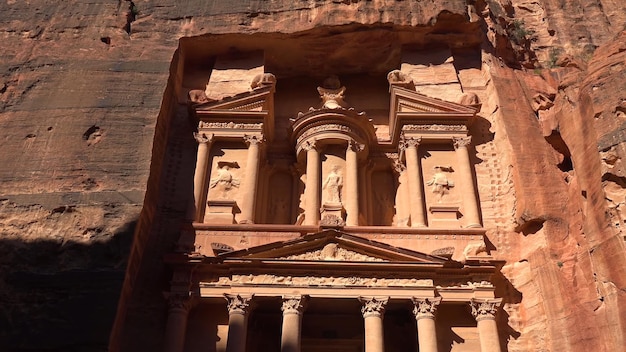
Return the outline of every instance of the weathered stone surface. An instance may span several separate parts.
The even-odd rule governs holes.
[[[171,248],[188,204],[193,174],[176,171],[180,164],[194,163],[194,141],[184,137],[189,128],[184,110],[176,105],[187,97],[185,89],[205,89],[207,81],[178,76],[176,48],[186,43],[242,45],[251,34],[276,33],[262,37],[265,44],[289,55],[283,62],[301,61],[303,51],[319,60],[318,37],[337,35],[336,54],[326,67],[299,67],[301,71],[327,73],[352,56],[355,61],[344,72],[361,72],[367,67],[382,71],[399,63],[398,48],[377,49],[379,42],[420,41],[422,47],[443,42],[453,52],[457,78],[447,79],[451,66],[434,64],[420,77],[442,79],[426,93],[445,99],[451,88],[475,92],[484,104],[473,134],[484,139],[476,143],[476,174],[485,226],[499,258],[507,262],[502,272],[510,290],[502,293],[509,331],[500,331],[509,351],[556,351],[619,350],[624,345],[626,269],[623,237],[626,177],[623,160],[626,156],[623,120],[626,108],[624,65],[626,9],[622,0],[481,1],[469,6],[466,1],[246,1],[224,3],[195,1],[135,1],[138,12],[130,22],[128,1],[50,2],[37,0],[0,2],[0,147],[0,210],[2,303],[0,346],[9,349],[105,350],[134,222],[139,221],[129,272],[123,292],[128,305],[119,312],[118,320],[135,323],[136,345],[126,345],[126,350],[157,350],[164,323],[162,289],[170,274],[162,272],[161,255]],[[311,30],[311,39],[304,48],[283,42],[289,33]],[[371,54],[354,58],[355,47],[345,43],[371,43]],[[147,184],[154,191],[147,195],[142,219],[137,218]],[[483,44],[483,53],[461,55],[465,48]],[[357,31],[337,34],[332,26],[350,26]],[[545,68],[534,72],[512,71],[522,67]],[[379,28],[374,37],[359,29]],[[230,35],[228,42],[210,34]],[[163,213],[173,214],[169,221],[158,217]],[[289,75],[289,67],[274,66]],[[204,62],[199,54],[198,73]]]

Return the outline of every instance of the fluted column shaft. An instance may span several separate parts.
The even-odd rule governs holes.
[[[418,154],[418,148],[421,138],[404,138],[402,142],[405,150],[406,164],[407,170],[410,205],[411,227],[426,227],[426,220],[424,210],[424,201],[422,189],[422,177]]]
[[[388,298],[365,298],[361,297],[359,299],[363,305],[361,311],[364,318],[365,340],[365,352],[384,352],[384,338],[383,317]]]
[[[420,352],[437,352],[437,338],[435,324],[435,316],[437,307],[441,301],[440,297],[431,299],[425,298],[413,298],[414,306],[413,312],[417,321],[418,343]]]
[[[240,295],[225,295],[228,302],[229,320],[229,324],[227,342],[226,352],[245,352],[246,348],[247,334],[247,321],[250,301],[252,298],[251,296],[243,297]]]
[[[259,159],[260,155],[259,148],[263,140],[263,136],[245,135],[244,140],[248,145],[246,172],[244,181],[241,189],[244,196],[242,200],[241,214],[239,223],[254,223],[255,215],[255,208],[257,196],[258,175],[259,169]]]
[[[302,314],[305,308],[305,303],[306,297],[300,296],[293,296],[291,297],[283,297],[283,303],[282,307],[283,317],[281,343],[281,352],[300,352],[301,348],[301,332]]]
[[[212,138],[203,133],[194,133],[194,137],[198,143],[197,157],[194,178],[194,207],[195,205],[194,214],[194,220],[198,222],[202,221],[201,217],[204,207],[203,201],[205,189],[207,173],[208,159]]]
[[[189,296],[171,295],[168,301],[169,307],[164,340],[164,352],[182,352],[184,348],[185,338],[187,326],[188,315],[190,307]]]
[[[320,172],[320,161],[319,154],[314,142],[309,142],[303,147],[307,151],[306,170],[305,203],[305,214],[304,225],[318,225],[320,217],[320,183],[321,179]]]
[[[349,141],[346,153],[346,169],[345,202],[345,208],[347,213],[346,222],[346,226],[358,226],[359,209],[358,174],[358,151],[362,150],[363,146],[353,141]]]
[[[462,187],[461,187],[464,205],[464,216],[466,219],[466,227],[481,227],[479,213],[478,205],[475,193],[474,186],[473,176],[468,146],[471,142],[471,136],[463,137],[454,138],[453,142],[456,152],[460,177],[462,182]]]
[[[492,300],[472,300],[471,303],[472,313],[477,322],[477,326],[480,342],[482,352],[501,352],[500,344],[496,320],[495,316],[498,308],[501,302],[501,299],[494,299]]]

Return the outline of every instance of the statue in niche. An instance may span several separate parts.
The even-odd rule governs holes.
[[[240,183],[238,179],[234,178],[230,170],[231,167],[239,168],[238,162],[233,162],[219,161],[218,166],[217,175],[210,180],[209,189],[215,189],[219,194],[221,199],[226,199],[229,192],[234,187],[239,187]]]
[[[343,185],[343,179],[339,172],[339,165],[334,165],[331,170],[323,184],[322,187],[326,192],[327,195],[326,202],[329,203],[341,204],[341,199],[340,195],[341,189]]]
[[[275,195],[272,200],[269,212],[271,218],[271,222],[277,224],[286,224],[290,223],[290,212],[288,208],[288,201],[284,197]]]
[[[378,189],[374,191],[374,196],[377,201],[376,206],[377,215],[379,216],[379,225],[387,225],[393,223],[394,211],[395,207],[394,202],[390,193],[383,190]]]
[[[345,86],[341,86],[341,84],[337,76],[332,76],[324,80],[322,87],[317,88],[323,103],[322,109],[338,109],[345,108],[346,102],[343,100],[346,89]]]
[[[453,172],[452,167],[448,166],[435,166],[434,168],[435,172],[431,180],[425,184],[432,187],[432,192],[438,195],[438,202],[441,202],[445,194],[449,193],[450,188],[454,187],[454,182],[448,179],[445,172]]]

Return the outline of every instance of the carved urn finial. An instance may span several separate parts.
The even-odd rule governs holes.
[[[323,103],[322,109],[337,109],[346,108],[346,104],[344,100],[343,101],[346,88],[342,86],[337,76],[330,76],[324,80],[322,86],[317,88]]]

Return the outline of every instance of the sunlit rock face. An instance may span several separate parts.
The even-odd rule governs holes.
[[[126,350],[161,350],[167,317],[167,303],[162,293],[170,289],[173,271],[162,260],[180,244],[181,222],[190,217],[198,143],[193,137],[194,122],[189,120],[188,99],[192,90],[199,103],[217,102],[255,89],[249,85],[259,73],[270,72],[276,77],[274,153],[292,153],[289,137],[290,120],[324,106],[318,89],[330,75],[337,75],[346,89],[340,105],[336,100],[331,110],[353,109],[371,119],[376,141],[392,140],[389,123],[390,83],[386,76],[395,69],[407,74],[396,81],[429,98],[479,107],[478,118],[470,127],[473,174],[488,254],[504,263],[492,281],[502,303],[497,319],[501,347],[509,351],[553,351],[618,350],[624,345],[626,269],[623,229],[625,190],[623,119],[626,115],[624,32],[626,5],[621,2],[566,1],[336,1],[299,2],[287,1],[222,3],[159,1],[79,2],[7,1],[0,4],[0,35],[3,42],[0,65],[0,173],[0,272],[4,318],[0,320],[0,345],[8,349],[107,350]],[[373,204],[386,204],[371,210],[373,226],[410,226],[411,206],[396,194],[390,198],[372,196]],[[425,204],[463,194],[456,178],[447,174],[455,186],[426,185],[435,176],[438,162],[422,164]],[[260,52],[260,65],[229,67],[220,57],[238,57],[238,53]],[[484,254],[481,246],[449,250],[449,245],[427,251],[463,260],[463,253]],[[270,208],[258,207],[269,224],[297,223],[298,213],[269,216]],[[408,188],[407,180],[381,174],[374,175],[379,184]],[[452,350],[474,350],[471,343],[448,346]],[[247,159],[243,149],[230,152],[233,158]],[[332,169],[330,163],[321,170],[323,183]],[[250,247],[264,244],[260,241],[236,244]]]

